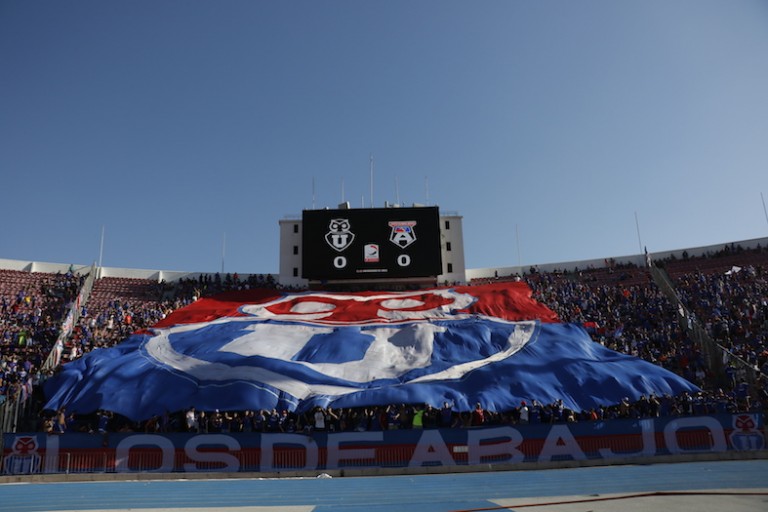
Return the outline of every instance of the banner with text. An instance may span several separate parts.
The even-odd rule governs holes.
[[[317,433],[254,433],[180,434],[130,433],[45,435],[40,433],[4,435],[3,474],[121,472],[274,472],[328,470],[351,468],[448,466],[479,464],[541,462],[761,450],[766,446],[762,414],[730,415],[656,418],[543,425],[503,425],[466,429],[442,429]]]

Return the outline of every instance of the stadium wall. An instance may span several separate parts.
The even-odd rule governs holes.
[[[638,254],[585,260],[579,260],[563,262],[489,268],[467,269],[467,280],[483,278],[503,277],[528,274],[532,267],[541,272],[566,271],[572,271],[576,269],[605,268],[608,260],[615,265],[633,264],[639,267],[646,266],[646,254]],[[700,257],[717,253],[721,251],[726,247],[739,246],[745,249],[754,249],[758,247],[768,247],[768,237],[747,240],[730,242],[720,244],[655,252],[649,255],[655,260],[664,260],[670,258],[682,259],[684,252],[690,257]]]
[[[468,281],[464,250],[463,235],[463,226],[462,217],[456,213],[450,212],[443,212],[440,219],[441,225],[441,248],[443,267],[443,274],[438,277],[438,284],[449,284],[456,283],[463,284]]]
[[[510,425],[455,429],[420,429],[331,433],[219,433],[197,434],[121,433],[98,434],[75,433],[60,435],[30,434],[4,434],[3,475],[72,473],[281,472],[376,468],[454,468],[494,464],[538,465],[556,462],[616,461],[621,459],[733,453],[745,458],[765,449],[765,434],[762,414],[738,414],[734,415],[673,417],[541,425]]]
[[[56,263],[43,262],[24,260],[0,259],[0,269],[31,272],[50,273],[66,273],[70,271],[79,275],[87,274],[91,270],[92,265]]]
[[[645,266],[646,254],[631,255],[552,263],[534,264],[515,266],[503,266],[483,268],[464,269],[464,277],[467,283],[473,279],[484,278],[502,277],[527,274],[533,266],[540,272],[549,272],[557,270],[569,270],[605,267],[608,258],[616,264],[630,263],[639,266]],[[99,267],[99,277],[136,278],[170,282],[183,278],[196,278],[202,274],[213,274],[197,272],[124,268],[116,267]],[[753,249],[758,247],[768,247],[768,237],[729,242],[713,245],[654,252],[650,255],[657,261],[672,257],[681,259],[684,252],[693,257],[716,253],[723,250],[726,246],[740,246],[745,249]],[[54,273],[58,272],[65,273],[71,270],[77,274],[84,274],[90,271],[92,265],[43,262],[27,260],[0,259],[0,269],[34,272]],[[289,285],[293,283],[280,281],[285,275],[283,263],[281,259],[280,275],[271,275],[283,285]],[[284,222],[292,230],[291,222],[296,223],[296,219],[282,219],[281,230]],[[286,247],[292,253],[292,245],[287,238]],[[251,274],[239,272],[240,276],[246,278]],[[462,234],[461,260],[464,259]],[[451,283],[460,281],[446,278]],[[299,218],[299,239],[301,222]],[[305,282],[299,278],[299,283]],[[283,240],[281,235],[281,245]]]
[[[280,254],[279,263],[279,277],[278,282],[285,286],[306,286],[306,280],[301,278],[302,271],[301,260],[302,218],[288,217],[279,221],[280,239],[279,254]]]
[[[530,273],[531,268],[535,268],[538,272],[571,271],[575,269],[602,268],[606,267],[606,259],[592,259],[588,260],[583,260],[557,263],[539,264],[531,265],[498,267],[473,269],[467,269],[466,274],[467,282],[474,279],[491,278],[503,278],[513,276],[521,276]],[[645,255],[629,255],[610,258],[614,264],[631,264],[640,267],[644,266],[646,261]]]

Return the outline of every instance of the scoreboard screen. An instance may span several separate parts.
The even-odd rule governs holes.
[[[440,240],[439,207],[411,207],[404,208],[339,209],[335,210],[304,210],[302,218],[302,278],[312,280],[398,278],[439,276],[442,271]]]

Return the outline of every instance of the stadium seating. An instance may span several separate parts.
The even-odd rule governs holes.
[[[648,269],[606,260],[604,267],[545,272],[535,271],[520,275],[475,279],[472,284],[524,280],[532,288],[535,298],[557,313],[562,321],[584,324],[594,341],[616,350],[638,356],[675,372],[708,391],[700,397],[660,397],[658,406],[639,403],[597,411],[571,411],[572,421],[626,416],[762,409],[768,395],[768,335],[768,249],[746,249],[730,245],[715,253],[666,259],[656,263],[670,276],[680,300],[722,348],[725,358],[732,357],[723,374],[713,374],[700,349],[680,323],[677,305],[657,287]],[[279,286],[271,276],[254,274],[243,277],[236,274],[202,274],[195,278],[188,278],[169,283],[148,279],[106,277],[97,280],[65,347],[64,362],[95,348],[112,346],[139,329],[149,327],[174,310],[205,296],[229,290]],[[31,378],[51,351],[66,313],[82,284],[82,277],[66,274],[52,274],[0,269],[0,354],[3,366],[0,400],[23,392],[20,381]],[[378,412],[372,409],[340,411],[336,428],[343,429],[382,423]],[[251,430],[266,428],[270,421],[251,419],[268,413],[247,411],[238,416],[237,424]],[[567,421],[555,404],[536,404],[538,418],[549,421]],[[519,420],[519,410],[511,411],[487,411],[488,421],[501,423]],[[290,415],[294,430],[303,428],[310,420]],[[402,417],[412,417],[414,408],[410,405]],[[440,422],[428,414],[427,421]]]

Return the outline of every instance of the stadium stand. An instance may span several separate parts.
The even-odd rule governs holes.
[[[667,257],[646,268],[607,259],[602,267],[541,272],[533,266],[528,273],[473,280],[473,284],[523,279],[534,292],[534,297],[557,313],[561,320],[583,324],[595,342],[658,364],[694,382],[705,391],[695,396],[642,397],[638,401],[585,411],[567,411],[556,402],[545,404],[534,401],[509,411],[482,411],[483,423],[553,422],[762,410],[768,396],[768,344],[768,249],[729,245],[716,252],[692,257],[684,250],[680,257]],[[42,430],[45,422],[33,416],[42,405],[42,398],[27,400],[45,379],[44,362],[54,350],[74,303],[78,314],[70,335],[66,337],[60,359],[65,362],[95,348],[111,346],[137,330],[149,327],[171,312],[200,298],[226,291],[280,286],[271,275],[201,274],[168,282],[152,279],[106,277],[97,279],[83,304],[75,303],[85,281],[85,275],[0,270],[0,345],[2,349],[2,375],[0,382],[0,399],[33,402],[26,414]],[[315,428],[319,421],[333,431],[472,425],[473,412],[453,410],[449,404],[400,404],[358,409],[320,409],[299,416],[288,411],[192,411],[170,411],[137,424],[103,411],[81,418],[70,417],[68,429],[81,430],[163,431],[190,430],[209,432],[259,431],[298,431]],[[700,323],[703,334],[693,328]]]
[[[81,307],[78,322],[64,347],[64,359],[72,360],[93,349],[111,346],[126,338],[134,331],[149,327],[165,317],[172,305],[160,300],[162,296],[162,284],[148,279],[105,277],[96,281],[86,304]]]
[[[6,403],[10,405],[29,404],[35,390],[44,380],[42,369],[47,358],[52,351],[59,336],[67,313],[76,299],[85,278],[71,273],[36,273],[4,269],[0,273],[0,403]],[[7,414],[2,414],[3,426],[7,430]]]
[[[583,324],[594,340],[614,350],[636,356],[662,366],[700,385],[704,383],[702,379],[697,382],[696,371],[704,368],[693,346],[677,326],[675,308],[651,280],[644,286],[627,286],[621,281],[610,283],[605,279],[605,273],[598,279],[593,279],[593,272],[533,274],[526,276],[526,281],[534,291],[534,296],[554,310],[563,321]]]
[[[707,332],[728,355],[745,362],[751,367],[759,368],[761,373],[768,374],[768,344],[765,339],[768,326],[768,250],[759,247],[754,250],[744,250],[739,247],[727,246],[717,254],[706,258],[686,258],[664,262],[664,267],[671,278],[683,304],[704,327]],[[732,384],[736,377],[731,365],[727,377]]]

